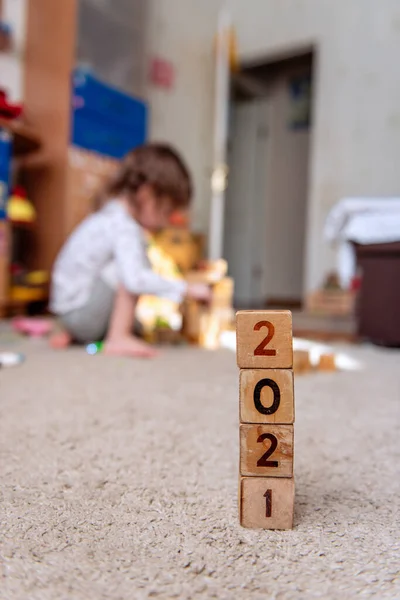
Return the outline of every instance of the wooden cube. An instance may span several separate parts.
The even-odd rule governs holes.
[[[252,528],[275,529],[291,529],[293,526],[294,502],[295,488],[293,478],[289,479],[250,477],[244,477],[240,479],[239,502],[240,523],[243,527]]]
[[[240,368],[257,368],[261,369],[282,368],[292,368],[293,362],[292,335],[292,316],[290,311],[239,311],[236,316],[237,346],[237,363]]]
[[[240,475],[245,476],[293,477],[293,452],[294,430],[293,425],[280,425],[240,424]]]
[[[335,371],[337,370],[336,363],[336,358],[334,354],[332,353],[325,353],[320,356],[318,364],[318,367],[317,367],[319,371]]]
[[[267,423],[290,424],[294,423],[294,392],[293,371],[288,369],[241,369],[240,374],[240,421],[246,423]]]
[[[310,352],[307,350],[295,350],[293,354],[293,369],[295,374],[301,374],[306,373],[312,370],[312,366],[310,358]]]

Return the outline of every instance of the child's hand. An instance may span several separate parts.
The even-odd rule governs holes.
[[[208,304],[211,300],[212,295],[211,288],[207,285],[200,283],[193,283],[189,284],[188,283],[187,294],[188,297]]]

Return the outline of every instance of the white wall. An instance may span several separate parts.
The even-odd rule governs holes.
[[[210,196],[210,182],[212,165],[213,79],[214,75],[213,56],[213,46],[217,20],[218,0],[149,0],[149,9],[148,56],[159,56],[171,61],[175,68],[175,82],[172,90],[166,90],[149,85],[147,95],[151,105],[151,139],[166,140],[175,144],[184,155],[194,175],[195,195],[192,213],[193,227],[201,231],[207,231]]]
[[[12,101],[21,101],[23,97],[23,92],[22,88],[23,82],[23,60],[25,37],[25,28],[26,20],[27,0],[3,0],[3,12],[2,16],[4,21],[11,25],[13,32],[13,49],[8,53],[0,52],[0,87],[4,88]]]
[[[323,273],[333,262],[333,255],[322,241],[322,228],[329,208],[343,196],[358,195],[400,195],[399,159],[400,153],[400,75],[395,63],[400,53],[400,2],[396,0],[347,0],[343,2],[336,0],[233,0],[230,4],[238,30],[240,52],[244,59],[262,58],[283,49],[315,42],[318,48],[317,74],[311,163],[306,270],[306,285],[309,290],[320,283]]]
[[[329,208],[344,195],[400,195],[400,77],[397,66],[400,49],[400,0],[232,0],[230,5],[238,35],[240,56],[245,60],[266,58],[283,50],[315,43],[319,49],[315,93],[314,127],[311,153],[310,189],[306,259],[306,288],[311,289],[320,283],[325,271],[333,265],[334,254],[322,241],[322,228]],[[185,152],[194,171],[198,189],[194,214],[196,225],[206,229],[208,220],[208,170],[211,166],[212,96],[212,64],[210,47],[215,29],[215,16],[220,0],[152,0],[155,10],[151,41],[153,48],[171,58],[177,66],[177,85],[173,93],[152,90],[150,98],[153,105],[153,136],[167,136]]]

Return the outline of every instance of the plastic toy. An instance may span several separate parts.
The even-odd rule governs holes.
[[[11,352],[3,352],[1,353],[0,354],[0,367],[11,367],[20,365],[25,359],[25,357],[23,354]]]
[[[86,348],[86,352],[90,355],[95,355],[101,352],[103,348],[105,342],[99,341],[95,342],[93,342],[87,345]]]
[[[20,223],[29,224],[35,222],[36,218],[36,211],[34,207],[27,197],[24,188],[18,186],[14,189],[13,193],[9,199],[7,208],[7,212],[9,220],[14,223]]]

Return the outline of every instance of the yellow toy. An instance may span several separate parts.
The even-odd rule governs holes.
[[[13,193],[9,199],[7,207],[7,211],[8,219],[13,223],[21,223],[30,224],[36,221],[36,211],[31,202],[27,199],[25,191],[23,188],[19,186],[15,188]]]

